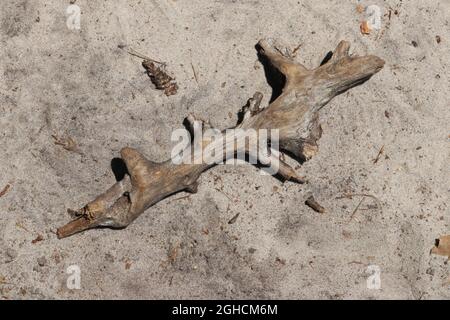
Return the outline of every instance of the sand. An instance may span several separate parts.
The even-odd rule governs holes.
[[[81,10],[80,31],[66,26],[68,1],[18,0],[2,2],[0,30],[0,173],[0,189],[9,184],[10,188],[0,199],[0,299],[161,299],[181,298],[392,299],[450,299],[450,269],[444,257],[429,254],[435,239],[450,232],[449,200],[450,112],[448,96],[450,85],[450,0],[293,1],[157,0],[149,1],[75,1]],[[125,230],[93,230],[58,241],[54,230],[69,220],[66,208],[79,208],[116,181],[110,165],[123,146],[136,147],[156,162],[170,157],[172,131],[182,127],[183,118],[191,112],[221,129],[235,125],[239,109],[255,91],[262,91],[266,105],[272,93],[254,46],[260,38],[273,37],[294,48],[300,45],[296,59],[312,69],[343,39],[351,41],[353,53],[378,55],[386,61],[385,68],[366,83],[338,97],[321,110],[322,135],[319,154],[298,169],[310,182],[304,185],[280,181],[249,165],[217,167],[202,175],[198,193],[185,198],[183,192],[156,204]],[[141,60],[126,53],[129,47],[166,63],[179,86],[178,94],[168,97],[156,90],[142,68]],[[379,6],[383,9],[382,29],[362,36],[359,25],[364,15],[357,12],[357,4]],[[55,144],[52,135],[71,138],[79,145],[79,154]],[[319,214],[303,204],[311,194],[327,211]],[[227,222],[239,212],[239,216],[232,225]],[[373,161],[383,146],[383,152],[377,162]],[[79,274],[79,290],[75,278]]]

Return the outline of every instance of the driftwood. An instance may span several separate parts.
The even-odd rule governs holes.
[[[318,111],[333,98],[349,89],[366,81],[384,67],[384,61],[376,56],[357,56],[349,55],[349,43],[345,41],[340,42],[332,55],[317,68],[310,70],[300,64],[293,61],[288,52],[281,50],[273,40],[260,40],[257,46],[260,55],[285,77],[282,93],[264,109],[259,106],[263,95],[257,92],[248,102],[243,111],[243,120],[235,127],[243,129],[277,129],[279,134],[279,148],[282,153],[286,153],[300,161],[308,160],[318,152],[318,140],[322,133],[318,118]],[[122,228],[127,226],[148,208],[162,199],[180,191],[197,192],[198,179],[202,173],[217,164],[192,161],[193,164],[174,164],[172,158],[159,164],[148,160],[136,150],[128,147],[121,150],[121,157],[125,164],[128,172],[125,177],[80,210],[74,211],[75,219],[57,230],[58,237],[63,238],[84,230],[96,227]],[[283,161],[279,155],[272,154],[268,157],[276,157],[279,162],[278,173],[282,178],[300,183],[304,181],[293,168]],[[235,155],[223,152],[217,160],[222,160]],[[244,144],[242,151],[236,147],[235,152],[248,152],[248,145]],[[205,140],[200,142],[203,148],[207,147],[211,140]],[[194,126],[195,117],[190,116],[186,119]],[[239,138],[239,134],[233,133],[233,138]],[[197,156],[193,153],[192,160]],[[226,136],[228,132],[221,131]],[[226,146],[223,142],[224,151]]]

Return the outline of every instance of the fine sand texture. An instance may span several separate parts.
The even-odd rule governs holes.
[[[209,299],[233,299],[450,299],[450,268],[446,257],[430,254],[437,238],[450,233],[450,134],[450,0],[344,0],[284,0],[274,1],[227,0],[75,1],[80,10],[80,29],[68,27],[67,22],[77,12],[66,14],[70,1],[2,0],[0,12],[0,189],[0,268],[0,299]],[[320,152],[296,170],[309,180],[305,185],[281,181],[248,164],[218,166],[202,174],[197,194],[179,193],[154,205],[124,230],[94,229],[58,241],[54,230],[70,220],[67,210],[81,207],[116,181],[111,164],[124,146],[137,148],[153,161],[167,160],[174,145],[170,136],[175,129],[183,128],[183,120],[190,112],[219,129],[235,126],[239,110],[256,91],[264,93],[263,105],[267,105],[273,92],[254,45],[267,36],[278,40],[294,52],[295,59],[309,68],[317,67],[342,39],[350,42],[355,55],[375,54],[386,61],[384,68],[367,82],[335,98],[319,112],[323,133],[319,143]],[[166,70],[177,79],[178,92],[170,97],[155,88],[141,64],[142,60],[127,53],[130,48],[167,64]],[[357,9],[376,4],[382,12],[381,29],[364,36],[359,29],[365,13]],[[324,213],[315,212],[304,203],[312,195],[325,209]]]

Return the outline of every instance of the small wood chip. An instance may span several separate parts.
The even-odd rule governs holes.
[[[363,197],[358,204],[352,213],[349,220],[352,221],[361,205],[363,202],[365,198],[366,197]]]
[[[31,241],[32,244],[36,244],[36,243],[41,241],[44,240],[43,236],[40,234],[38,234],[38,235],[35,239]]]
[[[228,222],[228,224],[234,224],[236,221],[240,214],[241,213],[237,213],[236,215],[231,218]]]
[[[365,35],[369,35],[371,32],[372,31],[367,21],[362,21],[360,25],[360,29],[361,33]]]
[[[384,144],[380,149],[375,159],[372,160],[373,164],[376,164],[379,160],[381,156],[384,152]]]
[[[160,65],[164,66],[167,64],[164,62],[155,60],[149,57],[138,52],[132,48],[129,48],[128,52],[129,54],[140,58],[144,60],[148,60],[152,62],[156,63]]]
[[[324,213],[326,212],[325,208],[320,205],[314,198],[314,196],[310,196],[305,202],[305,204],[311,208],[315,211],[320,213]]]

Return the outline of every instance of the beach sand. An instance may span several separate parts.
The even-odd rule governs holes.
[[[206,298],[351,299],[450,299],[450,268],[446,257],[429,254],[436,238],[449,233],[450,153],[450,0],[324,1],[307,0],[259,1],[204,0],[102,1],[77,0],[75,4],[81,9],[80,30],[67,28],[69,1],[18,0],[3,2],[0,14],[0,149],[0,188],[11,186],[0,199],[0,299],[53,299],[124,298],[139,299]],[[190,112],[221,129],[234,126],[240,109],[257,90],[263,93],[266,106],[272,93],[254,46],[259,39],[269,37],[278,39],[294,50],[298,45],[296,60],[313,69],[340,40],[350,41],[353,54],[375,54],[386,61],[385,68],[365,83],[337,97],[319,112],[323,131],[319,153],[297,170],[309,180],[307,184],[284,183],[248,164],[217,166],[201,176],[197,195],[176,194],[150,208],[125,230],[94,229],[59,241],[54,230],[69,221],[67,208],[78,209],[116,181],[110,163],[125,145],[139,149],[153,161],[167,160],[174,145],[170,137]],[[141,60],[126,53],[129,48],[167,63],[167,71],[177,79],[178,93],[169,97],[155,89],[141,65]],[[357,11],[357,5],[378,5],[383,13],[381,30],[363,36],[359,30],[364,14]],[[73,138],[80,152],[71,152],[56,144],[52,136]],[[317,214],[303,203],[311,194],[327,211]],[[66,284],[79,275],[80,289]],[[227,222],[240,212],[233,225]]]

